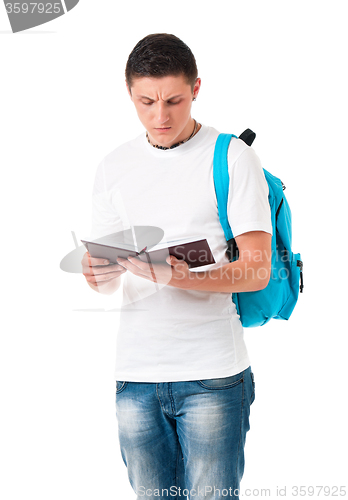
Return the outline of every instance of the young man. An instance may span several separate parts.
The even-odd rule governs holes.
[[[239,259],[231,264],[226,255],[226,242],[219,219],[212,172],[213,153],[218,132],[213,128],[198,123],[191,116],[192,103],[198,96],[201,84],[193,54],[183,42],[173,35],[157,34],[147,36],[136,45],[129,57],[126,68],[126,81],[128,92],[146,132],[116,149],[104,158],[97,171],[94,188],[92,237],[96,238],[134,226],[154,226],[163,229],[166,240],[205,234],[217,263],[190,271],[186,262],[168,256],[166,263],[149,265],[137,258],[118,259],[118,264],[106,266],[102,259],[94,259],[87,253],[83,260],[83,272],[90,287],[101,293],[113,293],[118,287],[123,273],[123,304],[117,341],[116,378],[116,408],[122,457],[127,466],[130,482],[139,498],[202,497],[207,499],[224,497],[237,498],[244,467],[244,444],[249,425],[250,406],[254,399],[254,381],[243,337],[243,329],[231,298],[231,292],[260,290],[267,285],[270,273],[271,234],[272,230],[268,200],[268,188],[260,163],[254,151],[239,139],[232,139],[228,155],[230,182],[228,205],[229,220],[239,249]]]

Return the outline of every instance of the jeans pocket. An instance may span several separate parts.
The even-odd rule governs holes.
[[[252,392],[250,400],[250,405],[254,402],[255,398],[255,384],[254,375],[252,371],[249,373],[251,374],[252,388]]]
[[[215,390],[221,390],[230,388],[238,385],[243,382],[244,376],[244,371],[235,375],[223,378],[207,379],[197,381],[199,385],[206,389]]]
[[[126,386],[127,382],[125,381],[116,381],[116,394],[118,394],[124,390]]]

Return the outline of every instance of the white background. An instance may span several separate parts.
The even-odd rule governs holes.
[[[100,296],[88,288],[82,275],[63,273],[58,264],[74,247],[71,231],[80,239],[89,231],[91,192],[97,163],[110,151],[143,131],[124,86],[124,67],[131,48],[147,34],[158,32],[174,33],[190,46],[196,58],[203,87],[192,111],[196,119],[221,131],[238,134],[248,127],[258,132],[254,147],[264,167],[283,180],[293,215],[293,249],[303,255],[305,290],[289,322],[276,322],[245,332],[256,382],[256,395],[246,447],[246,467],[241,489],[270,488],[272,498],[277,498],[277,487],[287,486],[287,497],[293,497],[291,486],[347,486],[347,370],[346,269],[347,97],[347,52],[346,1],[273,1],[133,1],[129,4],[108,0],[82,0],[70,13],[50,23],[12,35],[4,7],[0,6],[1,78],[0,82],[2,322],[0,361],[1,497],[6,500],[31,498],[57,500],[135,498],[118,447],[113,374],[118,313],[109,310],[119,307],[119,296]]]

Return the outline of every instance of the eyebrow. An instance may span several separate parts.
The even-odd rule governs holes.
[[[143,95],[138,95],[135,97],[145,99],[152,101],[153,101],[155,100],[147,96]],[[180,95],[176,95],[171,97],[165,100],[168,101],[184,96],[182,95],[184,94],[178,94]]]

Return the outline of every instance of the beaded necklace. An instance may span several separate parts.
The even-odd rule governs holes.
[[[199,124],[194,118],[195,125],[194,129],[192,133],[188,138],[173,145],[169,147],[162,146],[158,145],[155,145],[151,143],[148,135],[148,132],[146,132],[146,137],[148,141],[149,144],[156,149],[167,150],[173,149],[180,145],[185,143],[191,139],[196,133],[199,126]]]

